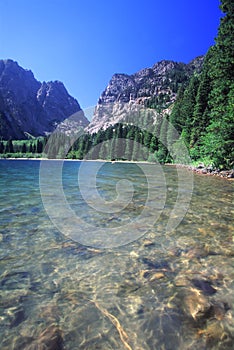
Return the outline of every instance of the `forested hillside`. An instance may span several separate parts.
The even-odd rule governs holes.
[[[186,88],[182,87],[174,107],[170,116],[170,122],[182,133],[182,137],[190,151],[190,154],[193,160],[201,159],[208,163],[214,164],[215,166],[229,168],[233,167],[234,153],[234,70],[234,3],[230,0],[223,0],[221,8],[225,15],[221,20],[217,38],[214,46],[210,48],[206,56],[201,74],[192,76],[189,84]]]

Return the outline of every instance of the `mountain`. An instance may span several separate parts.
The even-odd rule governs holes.
[[[128,109],[132,109],[133,105],[138,106],[152,108],[156,109],[158,113],[170,113],[170,106],[175,102],[179,87],[189,81],[190,77],[196,72],[201,72],[203,61],[203,55],[195,59],[188,64],[165,60],[158,62],[151,68],[144,69],[132,75],[122,74],[114,74],[108,85],[101,95],[97,104],[92,121],[86,129],[90,133],[94,133],[101,129],[105,129],[121,121],[128,112]]]
[[[89,124],[78,102],[72,97],[68,93],[62,82],[57,81],[51,82],[40,82],[36,80],[33,74],[30,70],[26,70],[19,66],[17,62],[9,59],[5,60],[0,60],[0,138],[5,139],[25,139],[28,135],[37,136],[42,136],[52,132],[60,123],[64,123],[65,120],[72,115],[72,122],[62,127],[68,129],[72,123],[72,128],[85,127]]]
[[[199,57],[188,64],[178,63],[171,61],[162,61],[157,63],[151,68],[144,69],[132,75],[122,74],[114,74],[107,87],[101,95],[96,108],[93,119],[86,129],[90,133],[78,143],[73,150],[73,157],[100,159],[148,160],[163,163],[167,162],[174,163],[187,164],[191,161],[208,166],[206,171],[225,169],[233,169],[234,163],[234,123],[233,112],[234,90],[234,42],[233,38],[234,20],[234,8],[232,0],[221,0],[220,8],[223,13],[215,42],[209,49],[205,57]],[[146,148],[143,152],[141,145]]]

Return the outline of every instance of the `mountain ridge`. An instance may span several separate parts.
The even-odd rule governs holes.
[[[57,80],[48,82],[40,82],[36,80],[31,70],[27,70],[23,68],[15,61],[11,59],[5,60],[0,60],[0,137],[5,140],[10,139],[24,139],[26,134],[30,134],[33,136],[45,136],[54,131],[58,125],[72,115],[78,113],[75,124],[73,120],[73,127],[86,127],[89,123],[76,99],[69,95],[63,83]]]
[[[195,72],[200,73],[203,64],[204,56],[199,56],[187,64],[168,60],[162,60],[156,63],[151,68],[145,68],[135,73],[130,75],[122,73],[117,73],[113,75],[104,91],[101,94],[95,109],[94,115],[90,124],[86,127],[86,131],[92,133],[97,132],[102,128],[104,130],[118,122],[120,122],[122,117],[116,117],[117,113],[120,116],[119,109],[122,106],[117,107],[117,105],[125,104],[125,113],[127,113],[126,108],[126,104],[132,104],[140,105],[151,108],[154,101],[160,108],[159,112],[163,113],[164,110],[167,110],[170,105],[175,102],[177,94],[179,88],[185,81],[189,81],[190,78]],[[106,106],[112,106],[112,110],[106,110]],[[109,116],[107,119],[107,113]]]

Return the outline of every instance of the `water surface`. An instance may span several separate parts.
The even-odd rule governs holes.
[[[42,202],[39,184],[40,161],[0,160],[0,167],[0,315],[0,336],[1,350],[16,349],[33,349],[42,344],[49,349],[145,349],[170,349],[232,349],[234,339],[233,308],[233,214],[232,210],[233,182],[218,178],[194,175],[192,199],[186,214],[177,228],[169,232],[166,228],[178,195],[177,170],[173,167],[162,167],[159,177],[152,164],[147,167],[150,176],[158,178],[159,190],[163,183],[166,189],[163,210],[149,202],[156,212],[160,210],[159,218],[151,225],[152,211],[148,217],[144,217],[144,226],[148,229],[135,237],[137,230],[129,233],[133,241],[117,247],[105,249],[95,246],[92,234],[90,244],[84,245],[70,239],[69,233],[61,233],[50,220]],[[137,218],[145,206],[148,188],[144,172],[135,164],[119,163],[102,165],[97,177],[97,188],[99,193],[107,202],[116,199],[116,185],[119,180],[126,179],[133,184],[134,193],[131,202],[122,210],[115,213],[94,210],[83,198],[77,185],[77,174],[81,162],[65,162],[63,172],[63,187],[66,199],[75,214],[91,225],[98,230],[120,229]],[[57,199],[58,193],[53,193],[54,202],[59,216],[63,209]],[[48,166],[53,170],[57,163],[48,162]],[[86,192],[91,191],[87,185]]]

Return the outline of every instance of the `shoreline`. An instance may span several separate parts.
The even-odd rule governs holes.
[[[234,180],[234,169],[228,170],[213,169],[212,167],[208,166],[207,167],[202,164],[201,164],[197,166],[182,164],[174,164],[166,163],[165,165],[171,166],[175,166],[179,168],[184,168],[195,173],[199,175],[217,177],[229,180]]]
[[[81,162],[100,162],[118,163],[136,163],[153,164],[157,164],[157,163],[145,161],[139,161],[117,160],[113,161],[104,159],[62,159],[50,158],[52,159],[46,158],[26,158],[20,157],[22,158],[16,158],[13,157],[9,158],[0,158],[0,160],[27,160],[46,161],[62,161]]]
[[[201,164],[197,166],[182,164],[165,163],[161,165],[176,167],[179,168],[183,168],[193,172],[199,175],[213,176],[228,180],[234,180],[234,169],[228,170],[213,169],[212,167],[208,166],[207,167],[203,164],[201,162]],[[16,158],[12,157],[6,158],[1,157],[0,160],[20,160],[47,161],[56,161],[83,162],[96,162],[111,163],[115,164],[115,163],[144,164],[158,164],[158,163],[143,161],[137,161],[119,160],[115,160],[115,161],[99,159],[94,160],[82,159],[60,159],[38,158],[22,158],[24,157]]]

